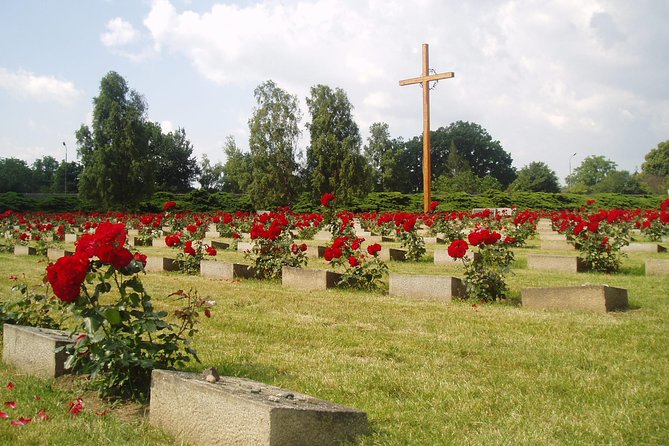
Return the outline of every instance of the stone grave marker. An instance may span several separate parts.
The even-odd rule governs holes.
[[[527,259],[528,269],[535,270],[572,273],[587,271],[587,266],[585,262],[577,256],[551,255],[528,254]]]
[[[222,377],[216,382],[208,382],[199,374],[154,369],[152,373],[150,397],[150,422],[172,433],[180,439],[203,445],[272,446],[326,446],[335,445],[367,433],[369,429],[366,413],[358,410],[315,398],[311,396],[242,378]]]
[[[210,245],[214,248],[216,249],[225,250],[229,248],[230,246],[230,244],[226,242],[216,241],[217,240],[212,240]]]
[[[602,313],[626,308],[628,304],[628,294],[626,289],[610,287],[605,285],[582,285],[584,286],[558,287],[526,288],[521,291],[521,300],[524,307],[535,309],[587,310]]]
[[[282,267],[282,287],[304,290],[323,290],[336,287],[337,283],[341,280],[341,274],[333,271],[308,269],[291,267]]]
[[[3,361],[14,366],[20,372],[45,378],[53,378],[70,372],[64,366],[67,356],[64,349],[56,353],[55,349],[66,345],[73,341],[65,331],[15,325],[3,324]]]
[[[649,243],[631,242],[630,244],[621,248],[621,252],[653,252],[651,253],[665,252],[667,251],[666,247],[658,244],[653,243]]]
[[[148,256],[146,265],[144,269],[147,272],[174,271],[180,271],[179,261],[175,259],[162,257]]]
[[[420,275],[391,273],[389,279],[389,295],[411,298],[443,300],[448,303],[454,297],[465,297],[465,289],[464,285],[460,279],[448,276],[426,275]]]
[[[37,251],[35,247],[22,245],[15,245],[14,248],[14,255],[19,256],[25,256],[30,255],[32,256],[37,255]]]
[[[162,247],[160,248],[167,247],[167,246],[165,242],[165,238],[163,237],[154,237],[152,240],[151,245],[154,247]]]
[[[576,249],[573,245],[565,240],[546,240],[542,239],[540,242],[540,249],[548,251],[554,250],[567,251],[575,251]]]
[[[669,259],[646,259],[645,264],[645,275],[669,275]]]
[[[402,249],[392,248],[384,248],[378,253],[380,259],[384,261],[404,261],[406,258],[406,250]]]
[[[74,252],[62,249],[56,248],[48,248],[47,251],[47,257],[51,260],[56,260],[62,257],[74,255]]]
[[[200,263],[200,273],[203,277],[230,280],[241,278],[251,278],[255,277],[255,269],[252,265],[241,264],[223,261],[202,260]]]

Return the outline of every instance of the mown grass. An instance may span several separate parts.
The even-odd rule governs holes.
[[[624,263],[624,274],[554,274],[526,270],[526,253],[537,252],[536,245],[516,250],[517,258],[508,280],[512,298],[506,303],[484,304],[458,300],[448,305],[437,302],[399,299],[384,294],[343,291],[305,292],[283,289],[278,282],[211,280],[172,273],[149,274],[143,279],[155,301],[169,308],[177,303],[164,297],[176,289],[193,288],[217,301],[212,318],[203,320],[195,343],[203,363],[190,366],[193,372],[213,365],[226,374],[251,378],[367,411],[373,432],[353,443],[361,445],[648,444],[669,444],[669,348],[669,277],[642,275],[644,254],[630,254]],[[112,409],[107,417],[91,417],[87,423],[66,413],[47,422],[16,428],[0,422],[0,433],[12,435],[12,444],[65,444],[66,433],[84,429],[79,442],[98,434],[116,444],[180,444],[150,428],[140,416],[132,421],[115,416],[123,409]],[[531,311],[518,305],[521,288],[533,286],[581,285],[587,283],[617,286],[629,289],[630,310],[602,315],[583,312]],[[38,283],[45,264],[4,254],[0,256],[0,286],[5,300],[9,274],[23,273]],[[459,265],[437,266],[427,261],[413,264],[390,262],[391,271],[462,276]],[[5,365],[0,367],[0,379],[34,383],[35,391],[52,388],[54,404],[64,404],[75,396],[50,382],[15,376]],[[218,259],[243,260],[240,254],[220,251]],[[169,254],[169,250],[146,248],[148,254]],[[310,268],[326,267],[322,260],[310,260]],[[650,256],[667,258],[667,253]]]

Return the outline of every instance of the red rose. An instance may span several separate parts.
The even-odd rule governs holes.
[[[137,251],[134,255],[134,260],[141,262],[144,267],[146,266],[147,262],[147,256],[138,252]]]
[[[348,260],[349,264],[351,267],[355,267],[359,265],[360,264],[358,260],[355,256],[349,256]]]
[[[56,296],[61,300],[69,303],[74,301],[79,297],[81,286],[85,279],[89,268],[89,261],[85,256],[76,254],[72,256],[61,257],[54,263],[49,264],[47,268],[47,279],[51,285]]]
[[[455,258],[463,258],[465,255],[469,247],[466,241],[461,239],[457,240],[454,240],[449,246],[447,250],[450,257]]]
[[[306,244],[304,243],[302,244],[301,244],[299,248],[301,252],[306,252],[308,248]]]
[[[210,246],[209,245],[206,249],[207,254],[210,256],[215,256],[217,255],[217,251],[214,247]]]
[[[376,256],[378,252],[382,249],[381,245],[377,243],[373,243],[375,244],[370,245],[367,247],[367,251],[370,255],[375,256]]]
[[[184,248],[184,253],[188,254],[191,256],[196,256],[196,252],[194,248],[192,246],[192,241],[187,241]]]
[[[333,255],[332,248],[329,247],[325,249],[324,255],[324,259],[328,262],[329,262],[333,259]]]
[[[327,207],[331,201],[335,199],[335,198],[334,194],[327,192],[325,193],[324,193],[320,200],[322,206]]]
[[[172,201],[168,201],[164,204],[163,209],[166,211],[172,209],[176,207],[176,202]]]

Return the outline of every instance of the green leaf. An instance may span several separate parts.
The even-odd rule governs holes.
[[[121,323],[121,317],[120,313],[117,309],[109,307],[103,310],[103,314],[109,323],[113,326],[117,325]]]

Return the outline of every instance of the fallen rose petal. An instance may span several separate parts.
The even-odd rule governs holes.
[[[39,401],[41,400],[41,396],[37,395],[35,395],[34,398],[35,401]]]
[[[22,426],[32,421],[32,418],[27,418],[21,417],[17,420],[12,420],[10,423],[11,425],[16,426]]]
[[[69,402],[68,405],[69,410],[72,415],[78,415],[83,409],[83,400],[79,398],[74,402]]]
[[[12,390],[16,387],[15,386],[13,382],[9,382],[6,386],[6,387],[8,390]]]
[[[9,415],[4,412],[0,411],[0,418],[9,418]]]
[[[108,410],[105,410],[101,412],[96,411],[93,413],[97,416],[106,416],[108,412],[106,411]]]
[[[37,416],[40,420],[45,421],[49,419],[48,415],[44,409],[42,409],[37,413]]]
[[[17,403],[14,401],[8,401],[4,403],[4,405],[13,409],[17,407]]]

